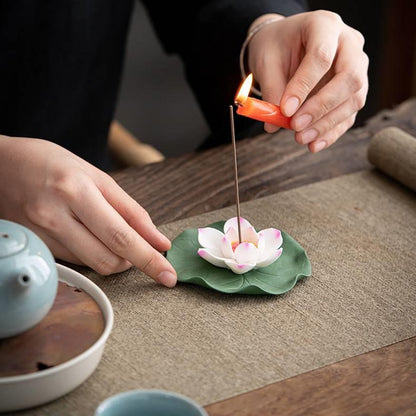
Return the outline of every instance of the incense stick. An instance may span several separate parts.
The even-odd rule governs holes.
[[[231,104],[229,107],[230,111],[230,115],[231,131],[233,149],[234,159],[235,189],[236,197],[237,217],[238,229],[238,233],[239,243],[242,243],[241,233],[240,216],[240,210],[239,191],[238,176],[237,159],[236,142],[235,137],[234,116],[233,107]]]

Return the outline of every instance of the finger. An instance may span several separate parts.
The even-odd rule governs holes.
[[[154,224],[146,210],[131,197],[108,175],[99,175],[98,181],[99,188],[103,196],[114,209],[124,218],[126,222],[150,244],[159,251],[166,251],[170,249],[171,245],[170,240],[159,231]]]
[[[368,87],[363,87],[365,88],[355,94],[348,100],[330,112],[313,124],[307,127],[306,129],[295,134],[295,139],[298,143],[303,144],[311,143],[313,141],[317,140],[328,132],[347,119],[352,115],[357,113],[364,105]]]
[[[354,124],[355,120],[356,114],[354,114],[346,120],[338,125],[333,129],[328,132],[318,139],[308,144],[309,150],[313,153],[318,152],[328,147],[333,144]]]
[[[300,131],[310,126],[346,101],[353,95],[364,88],[367,82],[368,56],[362,51],[357,52],[356,46],[351,42],[347,42],[342,44],[337,58],[336,67],[337,72],[333,78],[314,95],[307,99],[300,109],[293,118],[291,124],[295,131]],[[350,59],[353,55],[357,59]]]
[[[73,255],[77,259],[83,264],[88,266],[100,274],[106,275],[123,271],[132,266],[129,262],[112,252],[82,224],[73,217],[66,207],[60,209],[57,207],[52,211],[45,211],[39,215],[34,214],[35,222],[36,226],[41,227],[47,235],[56,241]]]
[[[259,83],[262,94],[262,99],[268,102],[279,105],[287,80],[282,70],[282,65],[278,59],[273,59],[273,61],[268,63],[262,68],[262,72],[259,76]],[[264,126],[265,131],[269,133],[274,133],[278,131],[279,127],[269,123],[265,123]]]
[[[61,259],[71,263],[79,265],[84,265],[76,256],[60,243],[49,235],[42,229],[31,223],[30,224],[24,224],[33,231],[47,246],[55,258]]]
[[[163,255],[156,250],[122,218],[118,212],[111,206],[98,189],[94,186],[89,186],[87,191],[83,193],[84,197],[82,201],[78,199],[72,200],[71,207],[75,214],[86,227],[112,252],[118,256],[129,261],[138,268],[158,282],[170,287],[176,285],[176,272]]]
[[[306,36],[307,42],[305,46],[305,54],[293,76],[289,81],[282,96],[282,112],[287,116],[292,116],[306,99],[313,89],[329,70],[332,65],[337,52],[339,35],[339,25],[328,21],[329,17],[321,16],[312,21],[308,27]]]
[[[74,219],[62,227],[62,233],[57,239],[72,252],[80,260],[81,264],[85,265],[91,268],[101,275],[108,275],[124,271],[131,267],[131,264],[123,258],[113,253],[98,239],[92,233],[76,220]]]
[[[59,259],[78,265],[85,265],[82,261],[65,247],[55,239],[45,234],[42,239],[48,247],[52,253],[55,258]]]

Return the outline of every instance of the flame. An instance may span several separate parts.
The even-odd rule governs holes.
[[[253,76],[251,72],[246,78],[242,84],[235,98],[235,100],[236,104],[240,105],[244,105],[245,101],[246,101],[250,91],[252,84],[253,80]]]

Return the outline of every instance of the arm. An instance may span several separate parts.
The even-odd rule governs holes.
[[[238,61],[240,49],[248,31],[273,16],[280,19],[265,26],[253,37],[248,46],[249,66],[259,84],[264,100],[280,104],[285,115],[293,116],[291,126],[296,132],[295,138],[298,143],[308,145],[310,151],[316,152],[332,144],[354,123],[357,112],[364,106],[368,89],[368,56],[363,52],[364,38],[359,32],[345,24],[337,14],[327,11],[316,11],[303,13],[305,3],[293,1],[267,0],[246,1],[240,0],[219,0],[204,3],[199,10],[194,10],[193,17],[184,23],[172,8],[169,20],[161,19],[156,10],[148,4],[149,10],[167,50],[179,52],[184,60],[188,79],[218,143],[229,135],[227,110],[241,81]],[[235,120],[237,133],[245,130],[252,122],[240,117]],[[265,124],[267,132],[275,132],[275,127]],[[173,46],[177,42],[179,46],[174,51]]]
[[[170,241],[156,229],[146,211],[117,185],[112,178],[97,168],[58,145],[48,141],[37,139],[0,136],[0,217],[25,225],[36,233],[48,246],[55,257],[77,264],[89,266],[99,273],[105,275],[123,271],[134,265],[159,282],[168,286],[174,286],[176,282],[176,274],[173,268],[160,252],[170,248]]]
[[[212,144],[229,136],[229,119],[228,106],[233,103],[235,93],[241,81],[239,65],[239,53],[249,27],[255,19],[267,13],[273,12],[286,16],[304,11],[306,7],[306,2],[291,0],[258,0],[254,1],[240,0],[228,0],[200,1],[192,2],[190,7],[179,2],[168,2],[161,12],[159,3],[149,0],[144,1],[155,28],[167,52],[172,53],[179,53],[184,62],[187,79],[209,124],[214,136]],[[252,125],[254,121],[241,117],[235,119],[237,136]],[[188,10],[186,15],[180,12],[184,9]]]

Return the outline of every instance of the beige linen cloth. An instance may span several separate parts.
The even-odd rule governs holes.
[[[348,175],[306,186],[242,204],[242,215],[260,229],[272,226],[288,232],[307,250],[312,266],[312,275],[300,282],[287,294],[280,296],[227,295],[203,288],[179,283],[175,289],[164,288],[134,269],[116,276],[101,277],[91,272],[83,271],[106,292],[114,308],[115,325],[98,368],[84,384],[66,396],[39,408],[17,413],[35,416],[59,415],[64,416],[92,415],[100,402],[111,395],[131,389],[157,388],[180,392],[205,405],[359,354],[385,346],[416,335],[416,200],[413,192],[375,170]],[[225,209],[166,225],[160,228],[172,239],[186,228],[204,226],[214,221],[227,219],[235,214],[233,206]]]

